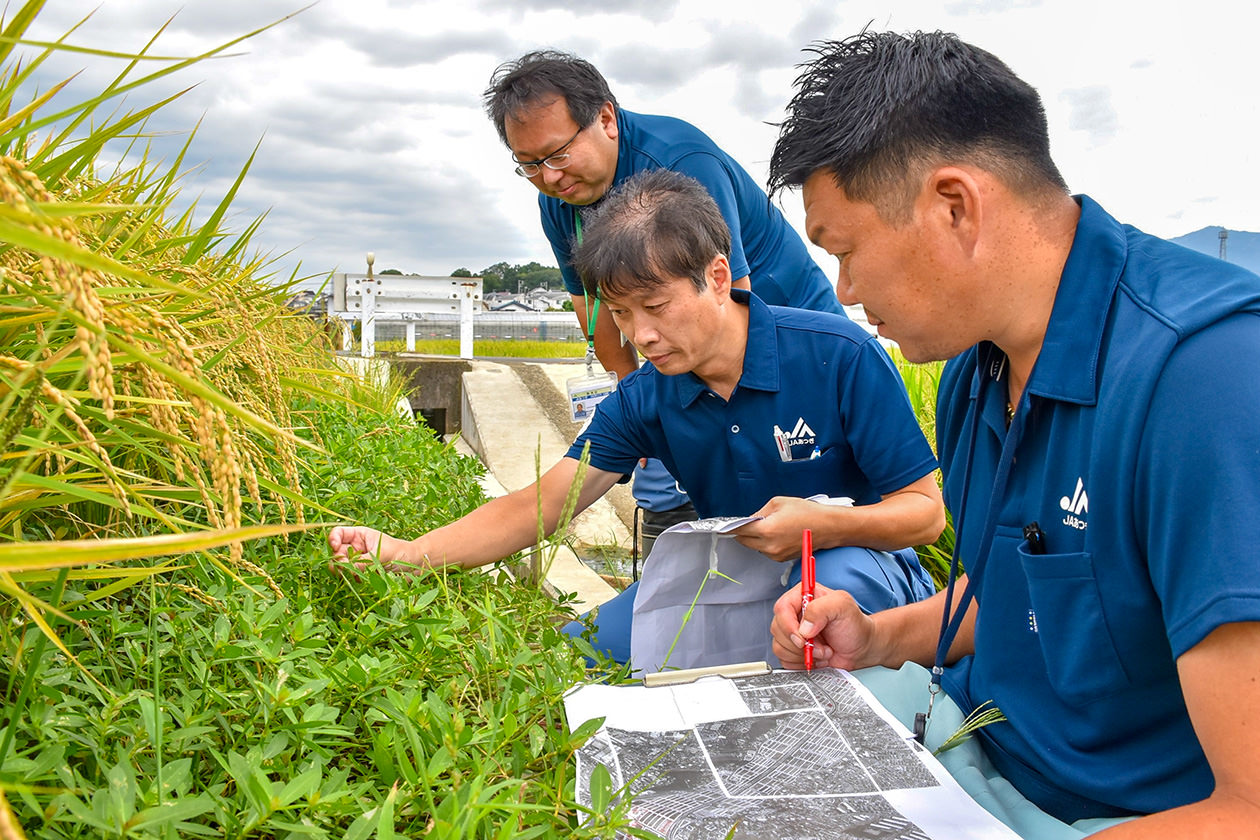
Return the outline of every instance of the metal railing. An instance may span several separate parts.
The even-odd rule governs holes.
[[[334,274],[327,312],[329,318],[341,320],[344,348],[352,346],[352,323],[358,321],[361,327],[361,357],[375,356],[376,331],[379,324],[398,324],[402,326],[409,350],[415,350],[416,324],[426,317],[442,315],[457,320],[461,358],[473,358],[473,314],[481,308],[482,278],[431,277],[410,275],[373,275],[369,274]]]

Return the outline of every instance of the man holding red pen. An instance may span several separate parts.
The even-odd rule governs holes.
[[[775,652],[786,667],[802,666],[804,638],[813,636],[815,664],[853,669],[905,723],[926,714],[929,748],[951,734],[962,716],[991,701],[1004,716],[942,759],[963,787],[1025,838],[1212,838],[1260,838],[1260,561],[1254,538],[1260,498],[1260,378],[1229,363],[1260,355],[1260,277],[1124,226],[1088,197],[1071,195],[1050,156],[1047,123],[1039,95],[993,55],[944,33],[864,33],[842,42],[820,43],[801,77],[771,161],[772,187],[802,186],[808,236],[840,261],[837,293],[845,304],[863,304],[870,320],[912,360],[950,359],[941,378],[936,420],[945,498],[957,530],[957,556],[967,573],[932,599],[869,616],[857,609],[848,593],[820,586],[802,621],[798,590],[779,599],[772,627]]]

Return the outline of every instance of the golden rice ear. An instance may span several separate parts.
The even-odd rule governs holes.
[[[75,315],[75,344],[85,363],[89,393],[100,402],[107,418],[113,420],[114,389],[111,351],[108,345],[104,304],[97,292],[100,277],[90,270],[51,255],[40,255],[31,273],[37,278],[42,277],[49,287]],[[68,220],[51,218],[40,208],[56,202],[38,177],[14,157],[0,156],[0,196],[15,213],[16,218],[45,236],[81,248],[83,244],[73,223]]]

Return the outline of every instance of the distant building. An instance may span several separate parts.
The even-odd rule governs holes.
[[[513,299],[490,307],[489,311],[496,312],[514,312],[535,313],[543,310],[536,308],[528,302],[524,302]]]
[[[483,308],[486,310],[493,310],[497,307],[515,300],[517,295],[506,292],[492,292],[483,295]]]
[[[530,306],[536,311],[563,310],[564,303],[570,300],[570,295],[567,290],[554,291],[539,287],[528,292],[525,297]]]

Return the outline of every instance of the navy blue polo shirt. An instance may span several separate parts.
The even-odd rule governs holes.
[[[614,187],[639,172],[662,169],[680,172],[698,180],[714,198],[731,233],[730,267],[735,280],[751,275],[751,289],[767,303],[843,314],[830,281],[810,256],[803,241],[748,173],[704,133],[687,122],[670,117],[635,114],[619,108],[617,114],[619,133],[618,161],[613,183]],[[581,282],[571,264],[571,244],[575,235],[574,206],[540,193],[539,200],[543,228],[556,256],[567,290],[574,295],[584,294]]]
[[[986,343],[949,362],[942,379],[938,410],[938,437],[947,506],[954,516],[963,565],[972,565],[991,502],[996,508],[995,538],[979,585],[975,653],[947,671],[944,687],[966,712],[991,699],[1010,721],[985,727],[978,734],[998,770],[1035,804],[1062,820],[1158,811],[1203,799],[1213,790],[1213,778],[1191,725],[1178,680],[1175,660],[1223,623],[1260,620],[1260,559],[1254,537],[1260,503],[1260,378],[1237,362],[1260,357],[1260,277],[1121,225],[1087,197],[1080,197],[1081,216],[1040,354],[1018,407],[1020,432],[1008,486],[1001,498],[990,498],[1006,431],[1006,357]],[[1032,521],[1044,531],[1046,554],[1032,554],[1021,532]]]
[[[599,408],[567,454],[578,459],[585,442],[590,441],[590,464],[600,470],[628,474],[642,456],[659,458],[686,489],[701,517],[750,515],[775,496],[807,497],[816,494],[852,497],[857,504],[870,504],[931,472],[937,463],[914,415],[902,381],[885,350],[870,335],[841,315],[769,306],[743,290],[734,289],[732,300],[750,308],[747,348],[742,375],[729,400],[723,400],[692,373],[664,376],[649,363],[625,378]],[[775,438],[775,427],[782,431],[793,461],[782,461]]]

